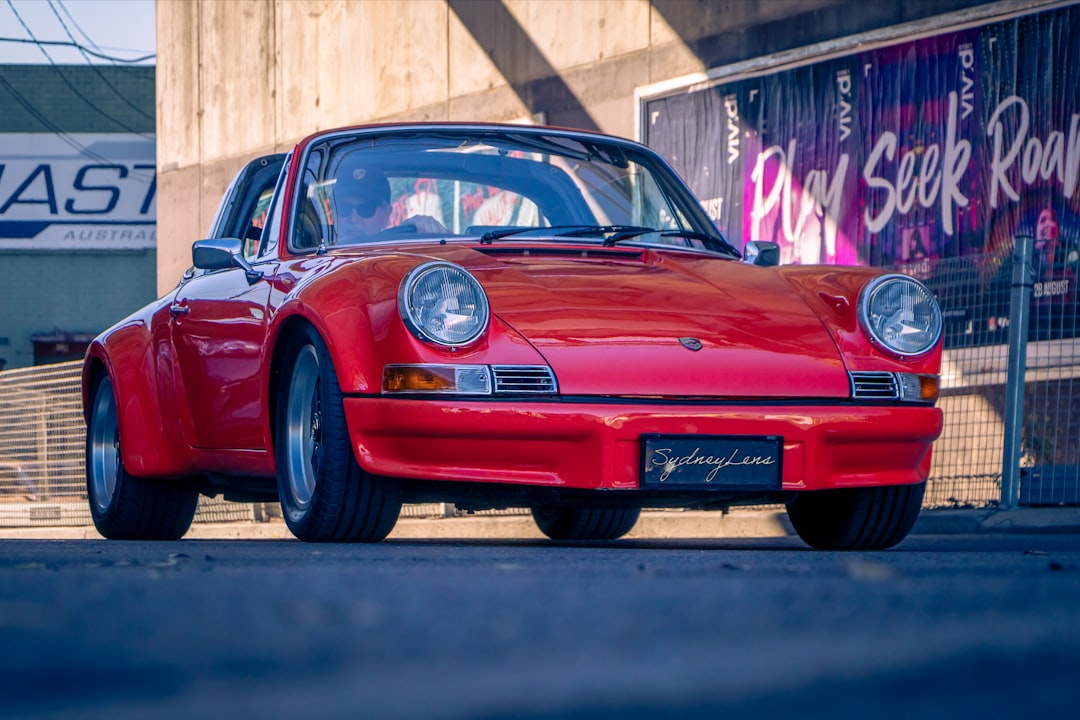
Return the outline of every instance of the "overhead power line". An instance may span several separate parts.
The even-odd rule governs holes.
[[[156,58],[156,53],[143,56],[138,58],[128,59],[110,55],[96,51],[82,44],[71,41],[52,41],[20,38],[0,37],[0,42],[7,42],[36,45],[40,47],[47,46],[56,46],[73,47],[95,57],[106,60],[119,63],[139,63]]]
[[[113,93],[133,110],[147,119],[153,121],[155,117],[147,113],[140,107],[128,99],[126,95],[113,85],[97,66],[88,62],[88,66]],[[67,14],[75,28],[96,48],[97,46],[73,19],[61,0],[57,0],[54,6],[54,0],[47,0],[50,8],[71,41],[75,43],[75,39],[57,8],[57,6]],[[80,49],[80,53],[86,58],[88,53]]]
[[[53,132],[63,141],[85,157],[105,163],[107,159],[92,151],[56,125],[28,100],[0,74],[0,85],[33,117]],[[130,132],[145,138],[153,137],[137,131],[105,112],[75,88],[52,59],[42,45],[63,45],[83,47],[77,42],[39,41],[35,39],[30,41],[14,39],[0,38],[0,41],[11,40],[36,44],[49,62],[57,72],[60,79],[80,98],[101,115],[111,120]],[[19,14],[10,0],[6,0],[8,5],[26,32],[34,39],[33,33]],[[86,52],[100,56],[104,54],[82,49]],[[142,173],[135,172],[132,177],[143,177]],[[110,88],[117,91],[110,83]],[[69,30],[67,36],[72,37]]]
[[[57,72],[57,76],[73,93],[87,104],[93,110],[106,119],[111,121],[129,132],[134,133],[146,138],[151,137],[140,132],[126,123],[105,111],[73,85],[57,65],[44,47],[38,47],[51,65]],[[30,37],[36,39],[35,35],[23,19],[13,4],[11,0],[7,0],[7,4],[16,18]]]
[[[0,73],[0,85],[8,91],[11,95],[27,112],[71,147],[84,156],[102,163],[109,163],[107,159],[93,152],[88,148],[80,143],[58,127],[46,116],[42,113],[13,86]]]
[[[92,48],[96,51],[102,52],[102,48],[96,44],[90,36],[84,31],[75,18],[64,4],[63,0],[57,0],[57,4],[66,16],[72,25]],[[69,39],[74,42],[78,41],[68,32]],[[51,0],[49,5],[52,6]],[[54,13],[56,12],[54,6]],[[63,26],[63,19],[61,23]],[[65,31],[67,29],[65,24]]]
[[[42,113],[0,74],[0,86],[7,90],[10,95],[32,116],[38,120],[41,124],[49,129],[62,141],[71,147],[83,156],[104,164],[108,164],[112,161],[92,151],[55,125],[51,120]],[[132,177],[151,181],[152,177],[139,172],[132,172]]]

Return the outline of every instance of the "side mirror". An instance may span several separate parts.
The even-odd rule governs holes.
[[[192,247],[192,257],[193,263],[196,268],[208,270],[218,270],[236,267],[244,270],[249,283],[253,283],[262,277],[260,273],[253,268],[243,256],[243,250],[244,240],[235,238],[213,238],[195,241]]]
[[[744,248],[744,262],[759,266],[768,267],[778,266],[780,259],[780,251],[778,243],[767,241],[748,241]]]
[[[220,238],[197,240],[192,247],[192,258],[195,268],[210,270],[225,269],[232,267],[237,267],[236,258],[242,251],[242,240],[230,238]]]

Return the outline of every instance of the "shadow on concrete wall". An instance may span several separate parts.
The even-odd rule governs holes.
[[[804,0],[798,3],[771,2],[716,2],[712,0],[651,0],[651,6],[707,69],[968,8],[987,4],[987,0],[886,0],[881,2],[853,4],[847,0]],[[531,115],[543,113],[546,123],[598,131],[599,123],[501,0],[447,0],[449,7],[488,56]]]
[[[652,7],[668,24],[707,69],[823,42],[985,4],[988,0],[891,0],[855,4],[845,0],[804,0],[798,4],[761,2],[718,3],[713,0],[651,0]]]
[[[450,8],[489,57],[532,115],[544,113],[546,123],[590,130],[600,130],[597,122],[536,45],[527,33],[501,1],[477,0],[447,0]]]

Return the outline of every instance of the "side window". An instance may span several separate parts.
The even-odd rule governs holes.
[[[236,201],[236,197],[238,193],[238,188],[244,171],[241,171],[230,183],[222,197],[206,235],[207,238],[212,238],[221,237],[223,232],[229,210]]]
[[[300,193],[296,200],[297,205],[293,213],[294,220],[290,241],[290,248],[301,252],[313,250],[319,246],[321,242],[330,238],[330,202],[329,195],[332,190],[333,182],[322,179],[323,151],[317,148],[309,155],[306,168],[301,169],[303,181],[300,188]]]
[[[273,188],[268,188],[260,195],[247,224],[247,232],[244,238],[243,249],[243,256],[250,261],[256,257],[260,242],[260,238],[267,223],[269,208],[274,192]]]
[[[258,257],[262,259],[273,256],[278,246],[282,223],[282,197],[288,174],[288,159],[286,159],[279,177],[277,184],[268,201],[272,203],[268,209],[267,221],[264,226],[261,235]]]

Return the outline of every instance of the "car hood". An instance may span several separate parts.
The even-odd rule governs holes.
[[[843,398],[850,395],[847,371],[831,335],[800,295],[776,270],[692,255],[645,251],[604,257],[510,253],[458,258],[483,283],[495,315],[529,341],[552,366],[564,395]]]

